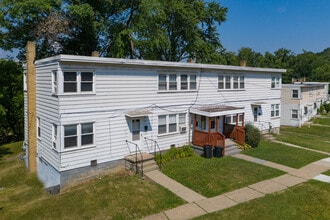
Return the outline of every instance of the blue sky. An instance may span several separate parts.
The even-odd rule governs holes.
[[[272,53],[281,48],[285,48],[290,50],[297,54],[302,53],[303,50],[315,52],[320,52],[329,47],[330,47],[330,0],[215,0],[229,9],[227,16],[227,20],[219,27],[220,38],[223,45],[228,51],[236,52],[242,47],[249,47],[256,51],[263,54],[267,51]],[[0,49],[0,58],[5,57],[11,54]]]
[[[290,50],[299,55],[304,50],[314,52],[320,52],[329,47],[330,47],[330,0],[215,0],[223,6],[228,8],[227,19],[219,28],[221,43],[229,51],[236,52],[242,47],[250,47],[255,51],[263,54],[267,51],[272,53],[281,48],[285,48]]]

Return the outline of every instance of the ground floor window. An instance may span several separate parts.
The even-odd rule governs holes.
[[[181,126],[182,128],[185,127],[186,121],[186,115],[185,113],[181,113],[179,114],[160,115],[158,117],[158,134],[162,134],[173,133],[178,132]]]
[[[271,107],[271,117],[279,117],[280,115],[280,110],[279,109],[280,105],[278,104],[272,104]]]
[[[298,119],[298,110],[296,109],[292,109],[291,112],[291,118],[294,119]]]
[[[81,124],[76,124],[64,125],[64,148],[69,148],[85,146],[93,145],[94,143],[94,123],[83,123]]]

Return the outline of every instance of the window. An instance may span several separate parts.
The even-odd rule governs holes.
[[[94,142],[94,136],[93,127],[93,123],[84,123],[86,124],[81,124],[81,145],[83,146],[88,145],[92,145]]]
[[[158,117],[158,134],[163,134],[174,133],[178,132],[178,125],[182,127],[186,126],[186,115],[185,113],[182,113],[178,114],[160,115]]]
[[[71,72],[68,71],[64,72],[64,80],[63,89],[64,93],[78,93],[93,92],[94,90],[94,74],[95,73],[86,71],[82,72]],[[56,77],[55,71],[52,77]],[[53,84],[55,82],[57,85],[57,82],[53,80]],[[54,84],[53,85],[53,93],[54,91]],[[56,78],[52,79],[55,80],[55,79]]]
[[[271,117],[279,117],[280,112],[279,109],[279,104],[272,104],[271,107]]]
[[[299,98],[299,90],[294,89],[293,91],[292,89],[292,98]]]
[[[159,90],[167,90],[167,85],[166,74],[159,74],[158,89]]]
[[[181,90],[187,90],[188,88],[188,75],[187,74],[183,74],[180,76],[181,80]]]
[[[64,72],[64,93],[73,92],[77,92],[77,76],[76,72]]]
[[[197,85],[196,74],[190,73],[163,73],[158,75],[158,90],[161,91],[184,91],[195,90],[197,89]]]
[[[88,92],[93,91],[93,73],[91,72],[81,72],[81,92]]]
[[[158,117],[158,134],[163,134],[167,133],[166,119],[166,115],[161,115],[159,116]]]
[[[174,132],[178,131],[177,130],[176,114],[172,114],[170,115],[169,116],[169,133]]]
[[[271,79],[271,88],[280,88],[280,77],[278,76],[272,76]]]
[[[169,77],[169,90],[177,90],[177,75],[175,74],[170,74]]]
[[[57,125],[53,124],[52,127],[52,144],[53,142],[52,146],[55,150],[57,147]]]
[[[306,105],[304,108],[304,115],[307,115],[308,113],[308,107]]]
[[[298,110],[296,109],[292,109],[291,112],[291,118],[294,119],[298,119]]]
[[[225,76],[225,89],[230,89],[231,87],[231,77],[229,76]]]
[[[179,114],[179,126],[183,127],[186,126],[186,114],[182,113],[183,114]]]
[[[192,90],[196,90],[197,88],[197,83],[196,78],[197,78],[195,74],[188,75],[190,76],[190,88],[188,89]]]
[[[78,146],[77,139],[77,125],[67,125],[65,126],[64,127],[64,148],[76,147]]]
[[[89,146],[94,144],[94,123],[84,123],[80,124],[64,125],[64,148],[69,148],[85,146]]]
[[[236,124],[237,115],[235,114],[231,115],[226,115],[225,118],[225,123],[228,124]],[[243,114],[238,114],[238,123],[241,123],[243,120]]]
[[[52,92],[53,94],[57,94],[58,89],[57,88],[57,71],[53,71],[52,74]]]
[[[317,103],[314,103],[314,109],[317,109]]]
[[[227,89],[225,90],[234,89],[244,89],[245,87],[245,81],[244,83],[245,78],[244,76],[234,75],[235,76],[227,75],[219,75],[218,78],[218,89]]]
[[[41,138],[41,124],[40,119],[41,118],[37,117],[37,138]]]

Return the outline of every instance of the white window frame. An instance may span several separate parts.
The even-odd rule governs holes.
[[[52,148],[57,150],[57,144],[58,146],[57,141],[57,140],[58,132],[57,134],[58,130],[57,132],[58,128],[57,130],[58,126],[56,124],[52,124]]]
[[[185,72],[160,72],[158,75],[158,92],[183,92],[196,91],[197,89],[197,73]],[[183,76],[187,76],[187,80],[182,80]]]
[[[291,109],[291,119],[298,119],[299,117],[299,113],[298,109]],[[295,110],[296,113],[294,113]]]
[[[87,148],[96,146],[95,145],[95,122],[81,122],[83,123],[66,124],[62,126],[62,132],[63,136],[62,141],[63,150],[65,151],[69,151],[71,150]],[[76,134],[74,135],[65,136],[65,127],[68,126],[75,126],[76,128]],[[72,137],[76,137],[76,142],[77,142],[76,146],[73,146],[65,147],[65,138],[69,138]],[[92,124],[92,129],[93,129],[92,133],[88,133],[84,134],[82,131],[82,125],[84,125],[85,124]],[[92,143],[83,145],[82,143],[82,139],[84,135],[93,135],[92,139]]]
[[[87,70],[65,70],[62,72],[63,76],[62,78],[63,80],[61,83],[63,84],[61,94],[94,94],[95,92],[95,71],[85,69]],[[76,91],[70,91],[66,92],[65,89],[65,83],[71,83],[69,82],[76,83]],[[76,81],[65,81],[65,74],[68,73],[76,73]],[[92,81],[82,81],[82,74],[84,74],[85,73],[91,73],[92,75]],[[92,89],[87,91],[83,91],[82,89],[82,85],[84,82],[91,83],[92,85]],[[57,82],[59,83],[59,81],[57,78]],[[58,79],[58,75],[57,73],[57,77]],[[58,89],[58,86],[57,87]]]
[[[37,122],[36,120],[37,128],[37,132],[36,130],[37,134],[37,138],[40,139],[41,139],[41,122],[40,117],[38,117],[36,118]]]
[[[300,98],[300,94],[299,89],[292,89],[291,92],[291,98],[294,99],[299,99]],[[296,96],[298,97],[294,97],[294,95]],[[295,93],[296,91],[297,93],[298,94]]]
[[[271,118],[280,117],[280,104],[271,104]]]
[[[59,94],[58,93],[58,76],[57,78],[58,72],[56,71],[52,71],[52,93],[55,95]]]
[[[175,113],[173,114],[166,114],[158,115],[158,135],[162,135],[175,134],[180,132],[179,129],[180,126],[186,126],[186,113]],[[161,121],[165,121],[165,123],[161,124],[160,123]],[[162,126],[162,129],[160,129],[160,126]],[[162,130],[161,134],[160,131],[160,130]],[[165,131],[164,129],[165,126]]]
[[[274,76],[271,76],[271,88],[273,89],[277,89],[281,88],[281,77],[276,75],[272,75]]]
[[[218,74],[218,90],[244,90],[245,88],[245,77],[244,75],[240,75],[232,74],[234,75],[224,74]]]

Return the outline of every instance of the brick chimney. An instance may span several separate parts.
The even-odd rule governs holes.
[[[27,106],[28,128],[28,170],[33,173],[35,173],[37,168],[36,158],[37,156],[36,151],[37,153],[37,148],[36,125],[36,119],[37,121],[36,114],[36,76],[35,63],[34,65],[36,53],[35,43],[31,41],[28,41],[26,47],[26,55],[27,77]]]
[[[241,60],[240,62],[240,66],[245,67],[246,67],[247,62],[245,61],[247,60]]]
[[[99,57],[99,52],[97,51],[93,51],[91,54],[92,57]]]

